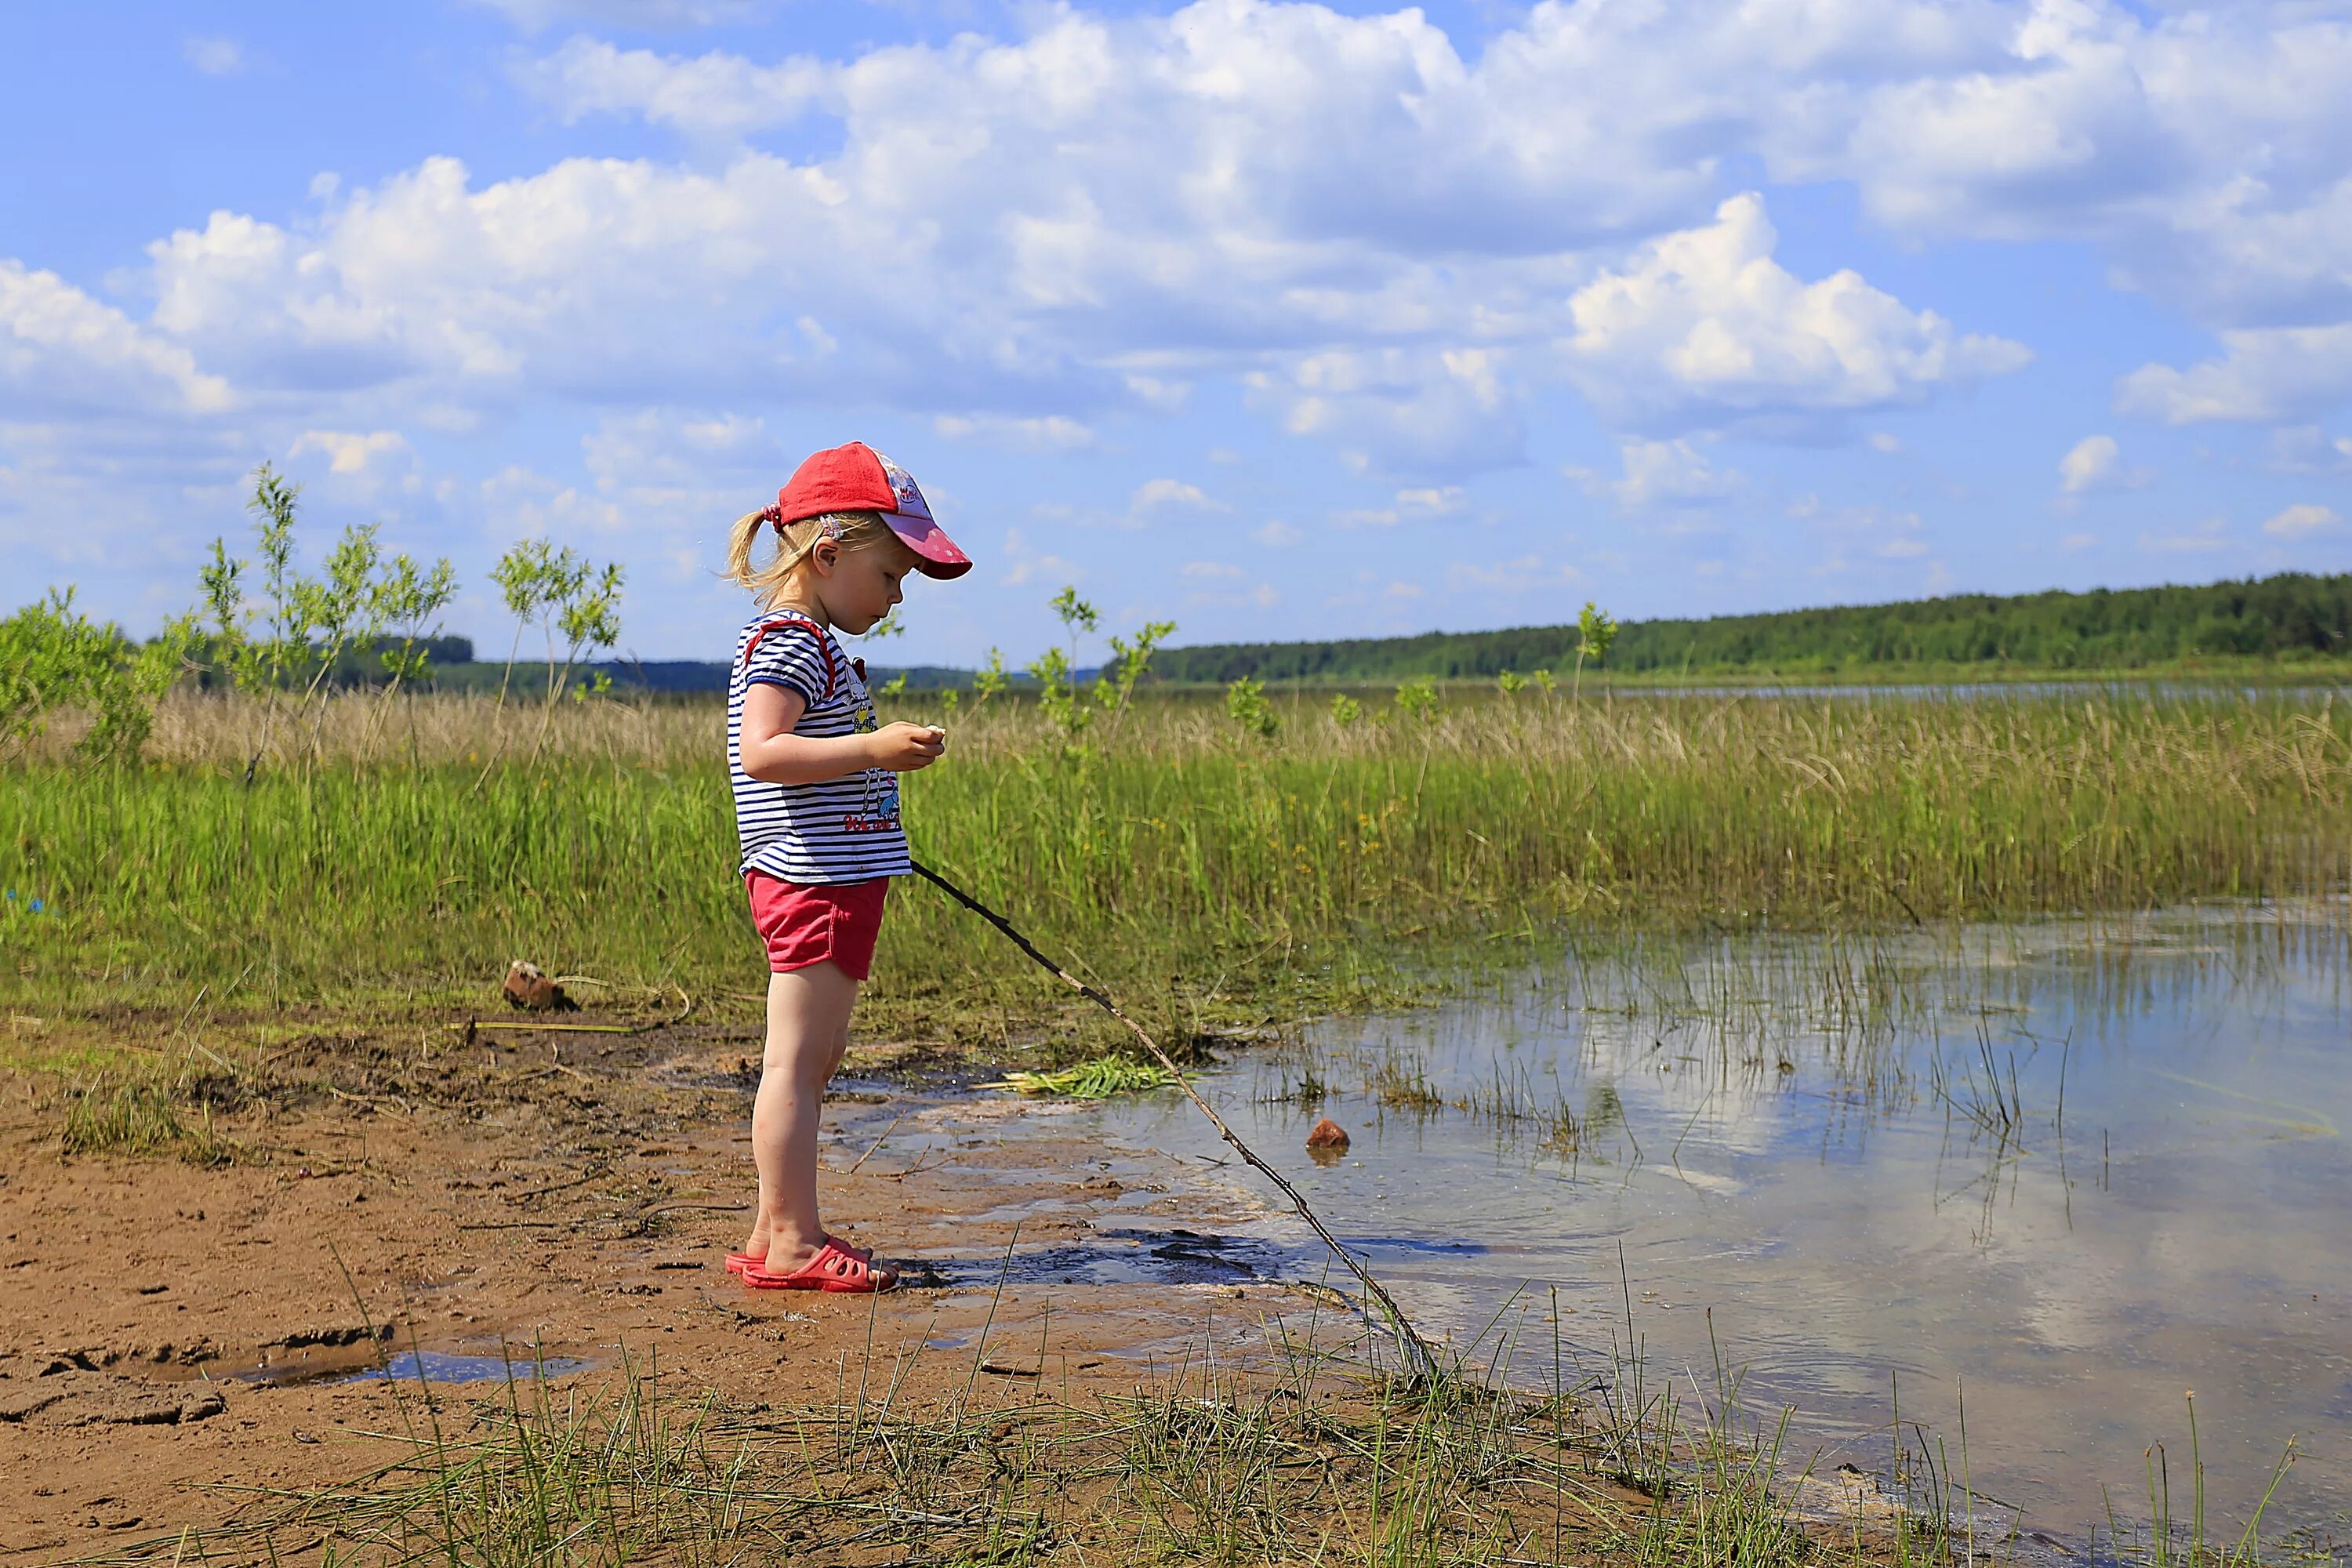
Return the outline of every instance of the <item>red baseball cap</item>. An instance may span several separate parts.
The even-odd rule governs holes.
[[[804,460],[780,491],[774,520],[778,526],[835,511],[876,511],[919,557],[919,569],[929,577],[952,579],[970,570],[972,563],[937,523],[910,474],[862,442],[854,442],[817,452]]]

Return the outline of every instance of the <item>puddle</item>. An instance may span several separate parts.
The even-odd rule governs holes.
[[[394,1380],[436,1384],[515,1380],[527,1383],[541,1374],[551,1379],[587,1368],[591,1363],[584,1359],[550,1356],[537,1359],[525,1352],[494,1353],[404,1350],[384,1354],[375,1343],[364,1342],[269,1348],[258,1360],[208,1373],[214,1381],[280,1387]]]
[[[1957,1457],[1964,1433],[1975,1487],[2072,1545],[2108,1514],[2147,1514],[2145,1449],[2161,1440],[2183,1468],[2192,1388],[2210,1508],[2242,1522],[2292,1436],[2299,1450],[2264,1522],[2341,1536],[2352,1497],[2352,942],[2339,910],[2310,918],[2176,917],[2092,931],[2056,924],[1838,944],[1775,938],[1654,946],[1644,954],[1537,973],[1492,995],[1426,1014],[1321,1026],[1300,1056],[1244,1061],[1202,1081],[1218,1110],[1291,1178],[1426,1327],[1501,1359],[1532,1384],[1550,1381],[1555,1300],[1562,1360],[1602,1375],[1632,1337],[1643,1342],[1650,1375],[1716,1388],[1712,1339],[1760,1407],[1796,1406],[1789,1452],[1889,1475],[1893,1404]],[[1317,1278],[1324,1258],[1297,1223],[1282,1215],[1198,1249],[1130,1241],[1123,1266]],[[1216,1153],[1215,1137],[1183,1103],[1151,1098],[1097,1106],[1050,1129],[1191,1157]],[[1354,1139],[1346,1159],[1318,1167],[1302,1147],[1318,1115],[1337,1119]],[[1100,1279],[1049,1250],[1016,1266]],[[1314,1105],[1285,1099],[1308,1067],[1328,1090]]]
[[[584,1359],[556,1357],[510,1359],[505,1356],[403,1351],[391,1356],[385,1364],[327,1381],[350,1382],[386,1381],[424,1382],[434,1384],[490,1381],[529,1383],[540,1378],[550,1380],[585,1369],[591,1363]]]
[[[1239,1284],[1296,1277],[1299,1267],[1294,1249],[1261,1237],[1213,1235],[1186,1229],[1103,1227],[1093,1230],[1083,1240],[1059,1245],[1015,1248],[992,1257],[910,1258],[917,1272],[910,1283],[926,1288],[992,1289],[1001,1281],[1022,1285]]]

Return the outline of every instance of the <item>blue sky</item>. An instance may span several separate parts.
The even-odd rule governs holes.
[[[1030,658],[1052,635],[1046,598],[1073,581],[1120,627],[1170,618],[1186,643],[1556,623],[1590,597],[1629,618],[2352,566],[2352,6],[2318,0],[2218,6],[1846,0],[1583,0],[1578,5],[1001,5],[992,0],[430,0],[404,8],[178,5],[15,8],[0,79],[0,602],[64,584],[137,633],[187,605],[208,542],[244,536],[247,475],[268,460],[302,480],[313,552],[346,522],[380,521],[389,547],[454,559],[467,584],[448,629],[503,642],[486,568],[515,539],[543,532],[628,569],[625,645],[643,658],[718,657],[746,606],[717,576],[726,528],[814,447],[863,437],[911,469],[979,568],[958,584],[919,585],[893,661]]]

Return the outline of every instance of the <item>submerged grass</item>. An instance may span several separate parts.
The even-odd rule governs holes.
[[[1454,963],[1463,946],[1520,947],[1562,922],[1642,928],[1850,927],[2337,890],[2352,885],[2352,712],[2274,699],[1827,702],[1520,697],[1349,724],[1298,701],[1271,742],[1237,735],[1218,710],[1178,697],[1141,704],[1073,753],[1034,709],[1001,701],[956,720],[949,761],[908,784],[917,850],[1033,928],[1177,1038],[1398,993],[1416,966]],[[422,700],[387,719],[369,698],[327,714],[320,752],[241,779],[251,716],[233,700],[189,698],[166,707],[150,766],[91,769],[39,758],[10,764],[0,795],[0,879],[45,901],[0,905],[0,981],[29,1005],[86,1012],[126,997],[170,1007],[207,987],[215,1008],[446,1005],[478,993],[510,959],[750,1009],[759,970],[739,886],[715,705],[583,705],[532,765],[496,763],[497,716],[479,700]],[[883,1017],[997,1040],[1063,1014],[985,930],[921,888],[896,898],[870,998]],[[1098,1053],[1103,1042],[1082,1028],[1060,1031],[1072,1057]]]

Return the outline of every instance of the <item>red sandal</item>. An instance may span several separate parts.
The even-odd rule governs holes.
[[[847,1247],[830,1236],[805,1265],[788,1275],[771,1274],[763,1266],[746,1267],[741,1275],[747,1286],[756,1289],[812,1289],[833,1293],[878,1293],[893,1289],[898,1282],[896,1271],[872,1264],[870,1252]]]
[[[725,1272],[734,1275],[744,1275],[748,1269],[758,1268],[764,1270],[765,1253],[730,1252],[725,1257]],[[871,1262],[872,1249],[841,1244],[843,1248],[865,1261]],[[838,1241],[829,1235],[825,1237],[828,1242]]]

